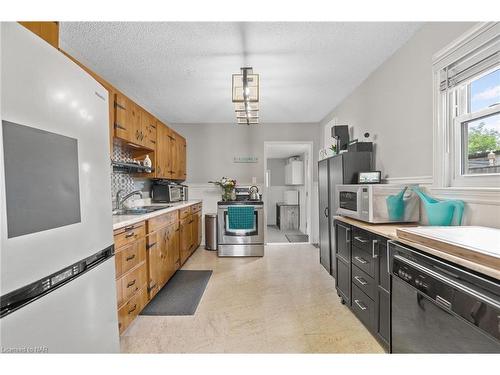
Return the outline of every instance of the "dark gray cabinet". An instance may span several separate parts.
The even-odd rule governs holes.
[[[351,301],[351,231],[350,227],[335,220],[334,228],[335,240],[335,256],[333,260],[335,263],[336,275],[335,280],[337,292],[341,298],[343,303],[350,305]]]
[[[336,287],[338,295],[342,298],[342,303],[346,303],[357,317],[388,351],[390,350],[391,315],[391,281],[387,265],[387,239],[360,228],[335,220],[334,228],[335,242],[335,258],[337,269]]]
[[[333,216],[335,215],[337,207],[336,186],[340,184],[356,184],[359,172],[373,170],[372,159],[372,152],[347,152],[318,161],[318,181],[319,215],[319,237],[320,261],[324,268],[334,277],[336,277],[335,242],[334,223]]]

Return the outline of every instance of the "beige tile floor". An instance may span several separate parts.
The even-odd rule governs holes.
[[[213,273],[194,316],[139,316],[121,337],[121,351],[127,353],[383,353],[383,349],[348,309],[340,303],[334,287],[334,281],[319,264],[318,249],[310,245],[278,245],[266,246],[264,258],[218,258],[215,252],[207,251],[200,247],[182,269],[212,269]]]

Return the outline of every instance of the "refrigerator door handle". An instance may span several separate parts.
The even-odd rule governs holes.
[[[329,217],[329,207],[325,207],[324,213],[325,217]]]

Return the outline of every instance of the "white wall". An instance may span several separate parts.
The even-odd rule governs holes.
[[[321,145],[326,135],[323,126],[335,117],[339,124],[347,124],[353,128],[352,137],[361,139],[364,132],[371,133],[376,143],[376,166],[386,177],[432,176],[432,97],[432,56],[471,27],[473,23],[440,23],[427,23],[402,47],[373,73],[339,105],[321,121]]]
[[[330,122],[334,120],[339,124],[349,124],[352,138],[361,138],[364,132],[371,133],[375,146],[376,167],[389,182],[398,183],[421,183],[428,189],[431,195],[442,199],[459,198],[467,202],[463,223],[467,225],[484,225],[500,227],[500,207],[487,201],[479,194],[471,192],[455,192],[432,188],[433,152],[433,117],[432,56],[472,27],[474,23],[439,22],[426,24],[402,47],[373,73],[329,114],[321,121],[319,130],[321,147],[329,146],[332,140],[328,138]]]
[[[204,200],[204,212],[216,212],[216,203],[220,198],[220,190],[207,184],[208,181],[218,179],[223,176],[235,178],[239,184],[250,184],[255,176],[258,185],[264,185],[264,162],[263,158],[265,141],[296,141],[313,142],[313,181],[311,195],[311,202],[312,206],[311,241],[318,242],[317,162],[320,145],[319,127],[318,123],[266,124],[260,124],[256,126],[248,126],[229,124],[204,123],[206,124],[168,124],[174,129],[184,136],[187,141],[187,183],[190,187],[190,198]],[[233,156],[254,156],[258,158],[258,163],[233,163]]]

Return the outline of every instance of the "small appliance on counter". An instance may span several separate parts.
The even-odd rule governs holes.
[[[170,203],[184,201],[188,201],[188,186],[169,181],[163,180],[153,180],[151,188],[151,199],[153,203]]]
[[[336,193],[338,205],[337,210],[337,214],[363,221],[373,223],[408,222],[418,222],[420,218],[420,207],[417,195],[405,185],[387,184],[360,184],[356,185],[337,185],[336,189]]]

